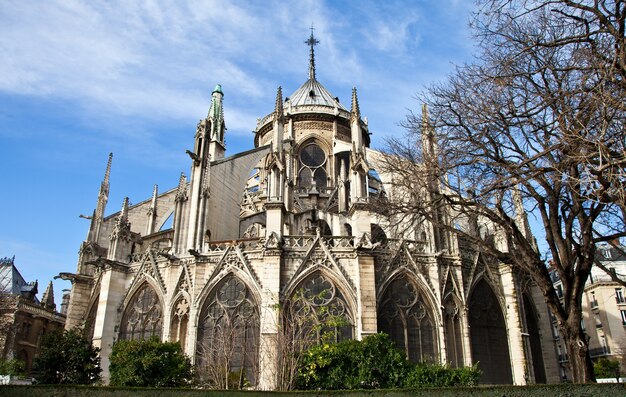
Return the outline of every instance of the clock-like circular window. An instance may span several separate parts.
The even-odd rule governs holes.
[[[327,187],[327,174],[324,167],[328,158],[325,153],[317,144],[311,143],[302,148],[300,152],[300,168],[298,176],[299,178],[299,186],[309,189],[312,187],[312,182],[315,181],[316,186],[318,189]]]

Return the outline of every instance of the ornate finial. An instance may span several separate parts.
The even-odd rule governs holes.
[[[311,34],[308,40],[305,41],[306,44],[310,46],[310,55],[309,74],[309,78],[310,80],[314,80],[316,79],[315,74],[315,67],[314,46],[318,44],[319,44],[319,40],[315,39],[313,31],[314,31],[314,28],[312,23],[310,30],[311,28]]]
[[[351,114],[353,119],[355,120],[359,120],[361,116],[360,111],[357,94],[357,90],[356,87],[353,87],[352,93]]]

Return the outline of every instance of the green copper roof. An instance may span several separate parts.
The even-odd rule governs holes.
[[[214,89],[213,93],[217,92],[223,95],[223,93],[222,88],[220,84],[217,84]]]

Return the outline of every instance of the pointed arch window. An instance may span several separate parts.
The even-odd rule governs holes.
[[[244,383],[256,384],[258,372],[259,335],[260,325],[259,307],[250,290],[243,281],[234,276],[230,275],[220,282],[207,298],[202,308],[199,319],[198,328],[196,361],[202,379],[213,387],[226,389],[236,387],[241,388]]]
[[[443,306],[445,339],[447,356],[447,362],[453,367],[462,367],[464,364],[463,345],[461,319],[461,315],[459,307],[450,295],[445,301]]]
[[[480,383],[493,384],[512,384],[512,374],[506,323],[502,308],[494,291],[485,279],[481,279],[475,286],[470,296],[468,308],[468,318],[470,334],[472,360],[483,372]]]
[[[120,328],[120,339],[135,340],[147,339],[154,336],[161,338],[162,332],[162,309],[160,300],[156,292],[148,283],[144,283],[135,293],[125,309]]]
[[[170,340],[174,342],[178,341],[183,349],[185,348],[187,329],[189,317],[189,308],[190,306],[186,298],[180,296],[173,308],[172,315],[172,319],[170,329]]]
[[[337,342],[353,338],[353,318],[345,298],[339,289],[326,277],[320,272],[314,272],[299,284],[294,293],[284,306],[283,322],[284,328],[292,334],[297,335],[312,342],[316,342],[324,338]]]
[[[413,281],[404,276],[396,279],[388,286],[379,304],[378,323],[379,330],[388,334],[398,347],[406,352],[408,358],[413,362],[437,362],[438,356],[436,330],[433,312],[428,306],[422,294]]]
[[[318,190],[327,188],[327,172],[325,168],[327,161],[327,155],[321,147],[315,143],[308,143],[300,150],[299,157],[300,161],[298,175],[298,186],[302,188],[311,189],[313,186],[313,181]]]
[[[93,338],[95,330],[95,324],[99,299],[99,294],[94,301],[94,303],[91,308],[85,322],[85,326],[87,327],[87,335],[89,339],[89,340],[93,340]]]

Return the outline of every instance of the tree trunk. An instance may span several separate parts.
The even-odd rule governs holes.
[[[587,338],[580,328],[580,320],[574,325],[567,324],[562,328],[562,336],[568,355],[569,362],[572,373],[572,382],[577,383],[586,383],[595,382],[595,378],[593,368],[593,363],[590,357]]]

